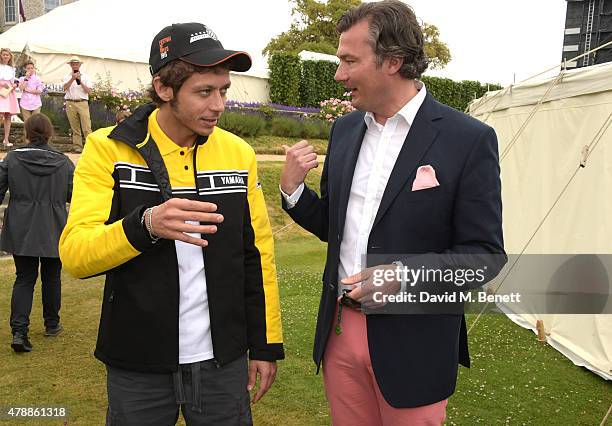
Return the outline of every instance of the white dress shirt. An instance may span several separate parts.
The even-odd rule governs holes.
[[[74,80],[65,93],[65,100],[88,100],[89,96],[87,92]],[[92,88],[91,80],[87,74],[81,72],[81,76],[80,78],[81,82],[85,84],[88,88]],[[74,73],[66,74],[61,84],[66,84],[72,77]]]
[[[417,94],[393,116],[388,119],[384,125],[377,123],[372,112],[367,112],[364,117],[367,129],[363,139],[354,172],[347,209],[342,242],[340,248],[339,280],[357,273],[363,269],[364,257],[367,253],[367,246],[369,237],[383,194],[396,161],[416,115],[426,96],[426,90],[424,84],[419,84],[420,88]],[[295,206],[304,189],[303,182],[294,193],[289,196],[280,190],[290,209]],[[339,282],[339,292],[343,289]]]

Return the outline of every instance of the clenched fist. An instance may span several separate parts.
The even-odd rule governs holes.
[[[280,180],[280,184],[282,191],[289,195],[293,194],[296,190],[304,181],[306,176],[311,169],[318,167],[317,155],[312,145],[310,145],[306,140],[302,140],[291,147],[283,145],[286,157]]]

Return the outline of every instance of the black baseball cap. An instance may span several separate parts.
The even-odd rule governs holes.
[[[173,24],[162,29],[154,38],[151,47],[149,62],[151,74],[156,74],[162,67],[171,62],[178,59],[197,66],[214,66],[228,61],[230,70],[243,72],[249,70],[252,63],[251,58],[246,52],[229,50],[224,49],[214,32],[202,23],[185,23]]]

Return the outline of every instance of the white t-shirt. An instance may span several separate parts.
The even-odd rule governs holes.
[[[203,253],[201,247],[175,240],[176,253],[178,262],[180,291],[179,308],[179,364],[193,363],[214,358],[211,331]],[[199,239],[200,234],[189,234]]]

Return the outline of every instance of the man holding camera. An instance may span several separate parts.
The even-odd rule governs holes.
[[[63,88],[65,92],[66,108],[66,113],[71,127],[73,143],[76,152],[81,152],[83,147],[83,142],[91,132],[91,122],[88,102],[91,89],[91,81],[88,75],[79,71],[82,63],[78,56],[72,56],[68,62],[71,68],[72,72],[66,75],[63,80]]]

